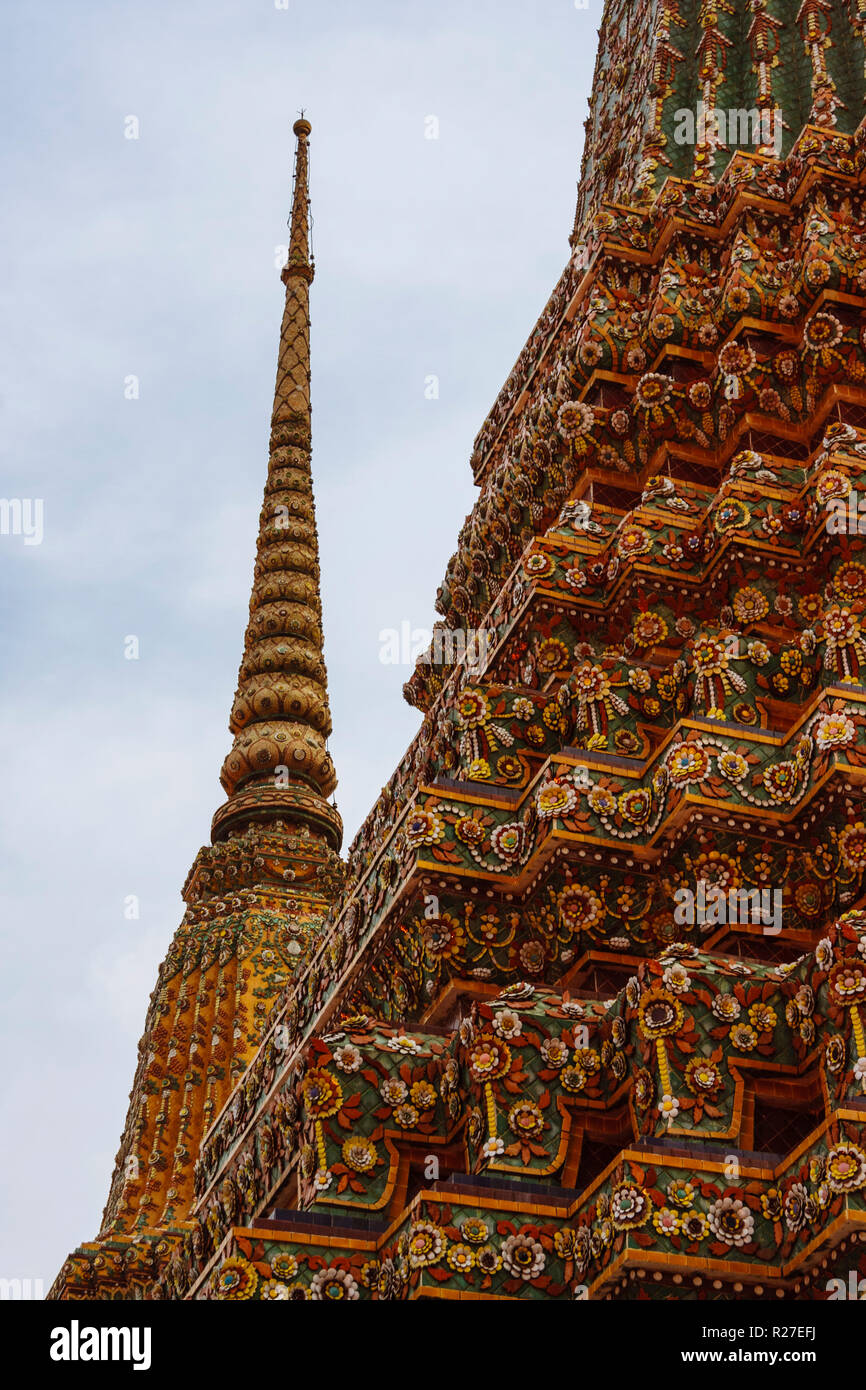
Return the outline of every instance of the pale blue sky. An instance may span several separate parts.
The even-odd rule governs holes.
[[[349,842],[421,721],[400,695],[409,670],[379,662],[380,629],[432,626],[434,596],[474,496],[469,461],[473,439],[567,259],[601,0],[579,11],[572,0],[444,0],[440,3],[329,0],[177,0],[117,3],[7,0],[0,119],[3,186],[0,375],[3,497],[44,497],[45,537],[41,547],[0,535],[0,780],[0,919],[3,925],[0,1276],[51,1280],[69,1249],[96,1234],[126,1109],[148,994],[182,911],[180,888],[222,795],[218,784],[245,625],[266,459],[282,293],[274,259],[290,207],[291,124],[302,104],[312,122],[311,174],[317,278],[312,290],[314,454],[337,795]],[[140,896],[141,919],[124,920],[126,895]],[[123,660],[126,635],[140,638],[140,660]],[[140,399],[124,400],[124,378],[140,377]],[[424,399],[426,375],[439,375],[440,399]],[[426,116],[439,117],[440,139],[424,139]],[[126,116],[140,121],[140,139],[124,139]]]

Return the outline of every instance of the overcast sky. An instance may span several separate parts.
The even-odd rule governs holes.
[[[275,266],[290,205],[293,121],[302,105],[311,121],[311,184],[317,276],[312,290],[314,455],[337,797],[349,842],[421,722],[400,694],[409,669],[380,662],[381,629],[433,626],[435,593],[474,495],[469,460],[473,439],[566,262],[601,0],[438,0],[173,0],[5,0],[0,122],[3,162],[0,376],[3,498],[44,499],[44,540],[0,535],[0,889],[3,926],[0,1277],[52,1280],[69,1249],[96,1234],[123,1124],[148,997],[183,908],[179,891],[217,805],[249,595],[266,458],[283,290]],[[125,920],[124,899],[139,896],[140,920]],[[139,638],[139,660],[124,659],[127,637]],[[439,399],[425,398],[427,376],[439,377]],[[138,378],[138,399],[125,399],[127,378]]]

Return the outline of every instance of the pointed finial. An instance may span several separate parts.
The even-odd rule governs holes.
[[[283,282],[287,284],[290,277],[301,276],[309,283],[313,280],[314,269],[309,250],[309,210],[308,141],[312,127],[302,114],[292,127],[297,141],[295,163],[293,201],[290,222],[290,236],[288,258],[282,273]]]

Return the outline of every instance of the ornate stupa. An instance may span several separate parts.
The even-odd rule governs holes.
[[[604,6],[570,259],[474,444],[470,463],[479,491],[436,599],[443,627],[404,689],[423,723],[342,862],[335,809],[310,468],[307,122],[301,120],[270,456],[250,616],[222,781],[227,797],[183,890],[187,908],[152,995],[128,1116],[100,1235],[70,1255],[51,1292],[58,1298],[277,1299],[828,1299],[835,1281],[866,1275],[866,509],[858,510],[866,485],[866,0],[611,0]]]

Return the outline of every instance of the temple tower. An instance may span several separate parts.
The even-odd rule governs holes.
[[[199,852],[182,891],[188,908],[161,967],[147,1016],[127,1117],[98,1241],[71,1256],[54,1290],[58,1296],[126,1296],[154,1271],[189,1213],[199,1144],[257,1049],[272,1002],[314,952],[330,903],[342,881],[341,820],[329,798],[337,781],[326,743],[331,730],[323,649],[318,546],[311,469],[310,340],[309,288],[315,272],[309,249],[309,122],[302,118],[293,125],[297,143],[288,259],[282,273],[285,292],[266,478],[248,623],[230,727],[234,741],[219,778],[228,797],[213,817],[212,844]]]
[[[352,844],[339,881],[309,471],[306,124],[302,121],[270,465],[251,613],[212,848],[199,856],[185,890],[190,909],[159,980],[102,1237],[70,1258],[55,1292],[196,1299],[590,1299],[824,1298],[835,1278],[866,1262],[866,586],[866,121],[866,0],[610,0],[605,4],[569,261],[471,448],[478,496],[436,596],[442,625],[404,689],[422,725]]]

